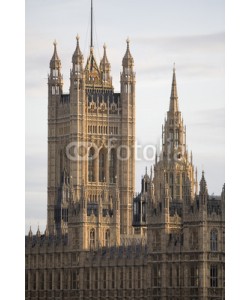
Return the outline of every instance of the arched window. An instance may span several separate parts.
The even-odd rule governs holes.
[[[211,265],[210,268],[210,287],[218,287],[218,270],[216,265]]]
[[[108,228],[105,233],[105,246],[108,247],[110,246],[110,231]]]
[[[94,249],[95,247],[95,230],[92,228],[90,231],[90,249]]]
[[[174,174],[172,173],[170,173],[170,181],[169,179],[170,183],[170,195],[173,200],[174,196]]]
[[[198,267],[197,265],[193,265],[192,267],[191,265],[190,274],[190,283],[192,287],[196,286],[197,288],[199,284],[199,272]]]
[[[158,231],[155,231],[153,237],[153,251],[156,251],[161,249],[161,245],[160,234]]]
[[[94,160],[95,152],[94,148],[92,148],[89,150],[88,161],[88,180],[89,182],[93,182],[95,181],[94,164]]]
[[[180,130],[176,129],[175,134],[175,147],[178,147],[179,141],[179,131]]]
[[[52,72],[53,79],[57,79],[58,77],[58,69],[53,69]]]
[[[115,179],[116,175],[116,151],[115,149],[111,149],[110,156],[109,174],[110,179],[110,183],[115,183],[116,181],[116,177]]]
[[[99,182],[104,182],[105,180],[105,153],[103,149],[101,151],[100,149],[99,158]]]
[[[214,252],[218,251],[218,235],[216,230],[212,230],[210,233],[210,249],[213,253]]]

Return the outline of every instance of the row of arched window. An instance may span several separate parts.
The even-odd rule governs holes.
[[[116,126],[101,126],[93,125],[89,125],[88,128],[88,133],[94,133],[98,134],[96,133],[103,134],[113,134],[117,135],[118,133],[118,127]]]
[[[88,162],[88,181],[90,182],[94,182],[98,181],[101,182],[105,182],[106,180],[107,170],[107,166],[108,152],[103,149],[100,150],[98,155],[98,157],[96,153],[97,149],[96,151],[93,147],[89,149]],[[109,162],[109,182],[111,183],[115,183],[116,171],[116,151],[115,149],[111,149],[110,153]],[[99,173],[97,178],[97,176],[95,167],[97,162],[98,164],[99,162]]]
[[[96,244],[96,232],[94,228],[92,228],[89,233],[89,243],[90,249],[95,249],[97,245]],[[109,247],[110,245],[110,231],[108,228],[105,232],[104,241],[104,245],[105,247]]]

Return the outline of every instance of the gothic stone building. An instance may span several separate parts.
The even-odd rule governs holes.
[[[209,196],[204,171],[198,187],[197,172],[193,165],[192,155],[188,154],[186,143],[186,131],[178,104],[175,68],[173,72],[172,87],[169,109],[162,131],[162,150],[149,174],[143,175],[141,193],[135,196],[135,83],[134,61],[130,51],[129,40],[122,62],[122,69],[120,80],[120,93],[115,93],[112,83],[111,68],[108,60],[105,45],[103,57],[99,65],[96,60],[92,43],[89,55],[85,64],[77,36],[76,48],[72,58],[72,68],[70,72],[70,90],[68,95],[63,92],[63,80],[60,61],[55,42],[48,80],[48,171],[47,226],[45,232],[41,235],[39,227],[35,235],[31,230],[26,238],[25,258],[26,270],[26,299],[71,299],[164,299],[209,300],[224,299],[224,229],[225,187],[220,197]]]

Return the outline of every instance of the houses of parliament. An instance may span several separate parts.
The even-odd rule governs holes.
[[[80,48],[79,35],[76,39],[76,47],[72,57],[72,67],[70,71],[70,86],[69,93],[64,93],[60,59],[56,42],[49,67],[48,84],[48,176],[47,199],[47,224],[45,232],[41,233],[39,229],[33,233],[31,229],[25,239],[25,299],[72,300],[88,299],[209,300],[225,299],[225,184],[219,197],[209,195],[204,172],[198,180],[192,157],[188,154],[186,140],[186,130],[178,102],[176,72],[173,68],[172,85],[168,113],[163,125],[161,153],[155,159],[155,164],[142,176],[140,193],[135,195],[135,172],[136,78],[133,58],[128,39],[122,62],[122,71],[120,75],[120,92],[116,93],[112,84],[111,68],[105,44],[103,48],[103,56],[100,62],[96,61],[92,33],[88,57],[84,58]]]

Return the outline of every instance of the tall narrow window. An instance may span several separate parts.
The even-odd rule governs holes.
[[[111,279],[111,288],[114,289],[115,287],[115,270],[116,269],[112,268]]]
[[[92,228],[90,231],[90,249],[94,249],[95,247],[95,230]]]
[[[137,275],[138,283],[138,289],[142,288],[141,287],[141,270],[139,266],[138,271],[138,277]]]
[[[218,287],[218,270],[216,265],[212,265],[210,268],[210,287]]]
[[[28,290],[29,286],[29,281],[28,283],[29,279],[29,276],[28,271],[25,271],[25,290]]]
[[[95,268],[94,275],[94,285],[96,291],[98,288],[98,268]]]
[[[106,230],[105,235],[105,246],[108,247],[110,246],[110,230],[108,230],[110,229]]]
[[[110,154],[110,158],[109,171],[110,183],[115,183],[116,179],[115,180],[116,174],[116,151],[115,149],[111,149]]]
[[[85,276],[86,274],[86,289],[90,289],[90,272],[89,268],[87,268],[85,269],[86,273]]]
[[[124,281],[123,274],[123,269],[121,266],[120,271],[120,288],[123,289],[123,279]]]
[[[107,287],[107,275],[105,267],[103,270],[103,288],[106,289]]]
[[[153,265],[152,274],[152,286],[155,287],[160,287],[161,285],[161,268],[159,264],[155,264]]]
[[[101,151],[100,149],[99,158],[99,182],[104,182],[105,180],[105,154],[103,148]]]
[[[198,286],[198,277],[199,279],[198,272],[198,267],[196,266],[192,266],[190,270],[190,282],[191,286],[196,287]]]
[[[44,289],[44,274],[42,271],[39,275],[39,289],[42,290]]]
[[[173,130],[170,130],[169,133],[168,140],[167,138],[168,146],[170,147],[169,151],[173,146],[173,139],[174,135]]]
[[[176,286],[179,286],[180,284],[180,269],[178,265],[176,268]]]
[[[64,270],[63,277],[63,289],[68,289],[69,288],[68,285],[69,276],[68,273],[69,271],[68,270]]]
[[[154,241],[153,239],[153,251],[159,251],[161,248],[161,244],[160,233],[157,231],[155,231],[153,237]]]
[[[170,173],[170,193],[172,200],[174,197],[174,174],[172,173]]]
[[[212,230],[210,233],[210,249],[213,253],[214,252],[218,251],[218,235],[216,230]]]
[[[129,267],[128,277],[129,289],[132,289],[132,269],[133,268]]]
[[[170,265],[169,274],[169,285],[171,288],[172,284],[172,268]]]
[[[80,66],[81,65],[77,64],[75,66],[75,74],[80,74]]]
[[[186,180],[185,177],[185,173],[182,173],[182,199],[184,199],[186,190],[185,188],[185,184]]]
[[[36,284],[36,275],[35,271],[32,275],[32,286],[33,290],[36,290],[37,285]]]
[[[72,287],[73,291],[75,289],[79,289],[79,271],[77,270],[73,270],[72,273]]]
[[[60,276],[60,272],[59,270],[56,274],[56,287],[55,285],[56,289],[60,290],[60,283],[61,279]]]
[[[52,75],[55,80],[58,76],[58,69],[53,69],[52,71]]]
[[[48,289],[51,290],[52,290],[52,272],[50,271],[48,275]]]
[[[88,178],[89,182],[94,182],[95,180],[94,163],[95,153],[94,148],[92,148],[89,150],[88,161]]]
[[[179,141],[179,131],[180,130],[176,129],[175,134],[175,147],[178,147]]]
[[[52,95],[55,95],[56,91],[55,93],[55,86],[52,86]]]

